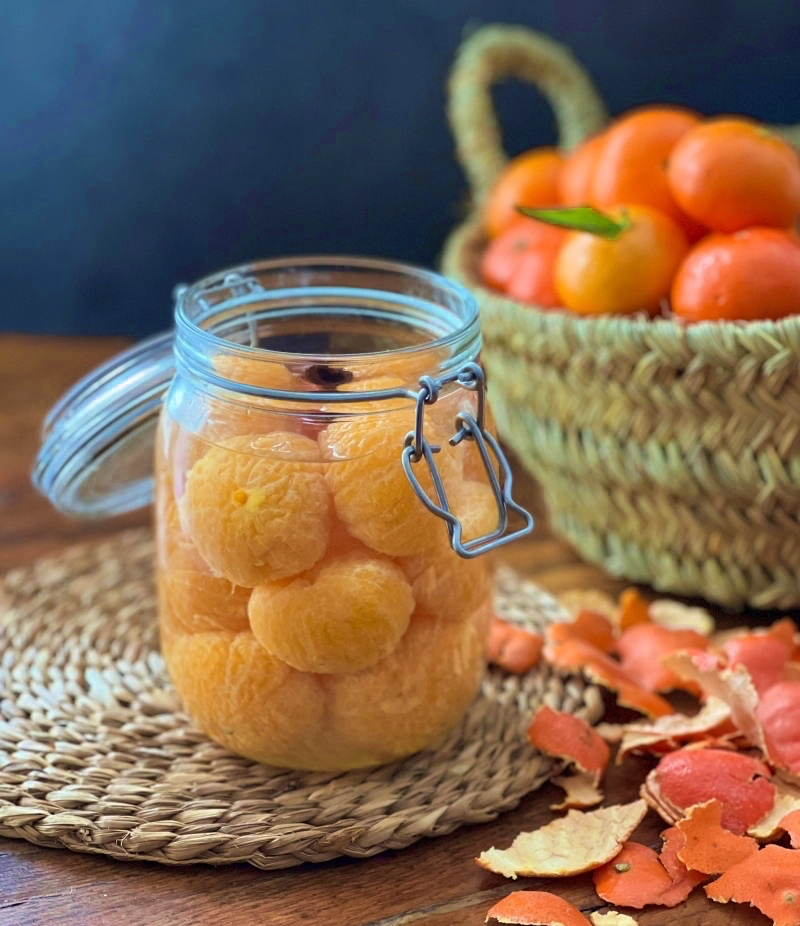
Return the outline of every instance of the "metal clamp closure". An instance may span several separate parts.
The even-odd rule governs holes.
[[[470,362],[455,373],[441,379],[425,376],[420,379],[420,390],[416,396],[415,428],[406,435],[402,455],[403,469],[414,491],[428,510],[446,522],[451,546],[458,555],[465,558],[474,558],[531,532],[534,525],[533,516],[512,499],[512,475],[509,463],[494,437],[485,430],[485,375],[478,363]],[[429,443],[424,433],[424,419],[425,407],[436,402],[442,387],[453,382],[477,395],[477,416],[462,411],[455,418],[456,432],[448,441],[453,447],[465,440],[475,442],[497,505],[498,515],[497,525],[493,531],[478,537],[464,541],[462,524],[449,505],[445,488],[434,457],[442,448]],[[413,467],[424,461],[430,473],[436,497],[435,502],[423,488]],[[524,524],[519,529],[508,532],[509,511],[515,512],[523,518]]]

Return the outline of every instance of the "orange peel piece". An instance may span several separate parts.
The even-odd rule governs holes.
[[[780,825],[788,834],[790,839],[790,843],[793,848],[800,849],[800,809],[794,809],[781,818]]]
[[[545,658],[553,667],[574,672],[582,670],[589,680],[615,692],[619,705],[633,709],[650,717],[662,716],[673,713],[673,707],[666,699],[657,694],[645,690],[632,679],[615,660],[594,646],[581,639],[569,639],[557,644],[546,641],[543,653]]]
[[[573,616],[581,611],[586,610],[605,616],[613,626],[617,626],[619,607],[612,597],[601,591],[593,589],[570,589],[558,596],[559,603]]]
[[[689,870],[679,857],[679,852],[684,844],[684,837],[676,827],[670,827],[661,834],[663,843],[659,858],[662,864],[672,879],[672,885],[662,896],[659,903],[669,907],[674,906],[684,901],[697,886],[707,880],[707,876],[702,873]]]
[[[670,599],[660,599],[649,603],[649,613],[651,621],[663,627],[674,630],[692,630],[706,637],[710,637],[715,631],[715,623],[713,618],[706,609],[694,606],[688,606]]]
[[[621,632],[636,624],[650,621],[649,605],[636,588],[631,587],[626,589],[620,594],[618,624]]]
[[[501,850],[493,847],[476,858],[478,865],[485,869],[512,879],[522,876],[561,877],[568,876],[597,868],[613,858],[647,813],[647,804],[642,799],[629,803],[588,811],[572,810],[535,831],[520,833],[508,849]]]
[[[731,638],[724,643],[723,649],[728,659],[728,664],[733,667],[743,665],[749,673],[756,691],[761,695],[781,679],[784,669],[790,658],[792,646],[778,634],[762,633],[750,633]]]
[[[658,898],[672,886],[672,880],[653,849],[636,842],[626,842],[619,853],[609,862],[593,872],[593,880],[596,892],[601,899],[613,904],[640,909],[646,905],[658,903]]]
[[[552,779],[552,783],[565,791],[565,797],[561,802],[551,805],[551,810],[565,810],[573,808],[586,809],[593,807],[601,803],[604,798],[603,792],[598,787],[595,774],[591,772],[580,772],[575,774],[558,776]]]
[[[614,910],[602,912],[595,911],[590,914],[590,920],[593,926],[639,926],[638,921],[632,917]]]
[[[488,661],[513,674],[525,674],[538,664],[543,646],[543,638],[540,634],[512,624],[494,615],[492,621],[487,648]]]
[[[724,701],[712,696],[702,706],[699,712],[692,716],[676,713],[657,718],[652,722],[632,721],[624,726],[616,758],[617,764],[631,753],[642,753],[661,754],[678,748],[683,744],[699,740],[707,736],[717,737],[727,735],[735,731],[730,719],[731,715],[730,709]]]
[[[585,609],[581,609],[576,613],[571,621],[555,622],[548,625],[545,632],[548,644],[557,645],[569,640],[581,640],[595,647],[603,653],[609,652],[614,647],[614,637],[612,625],[608,618],[601,613]]]
[[[667,823],[676,823],[689,807],[717,798],[722,803],[722,826],[734,833],[742,834],[765,815],[774,804],[776,788],[770,779],[772,774],[768,766],[759,760],[739,752],[713,748],[684,748],[663,756],[657,766],[648,774],[640,793]]]
[[[761,696],[755,711],[756,718],[763,731],[766,753],[770,761],[796,775],[800,774],[800,681],[779,681],[767,689]]]
[[[691,629],[672,629],[650,622],[637,624],[623,631],[616,644],[616,649],[620,657],[623,670],[635,681],[648,691],[663,692],[685,687],[693,693],[698,693],[698,685],[692,681],[688,683],[677,674],[663,664],[663,658],[672,653],[687,650],[704,650],[708,644],[707,638]]]
[[[776,796],[773,806],[764,817],[748,829],[747,834],[762,842],[772,840],[782,833],[783,829],[782,824],[783,819],[794,810],[800,810],[800,789],[797,785],[783,779],[779,773],[772,778],[776,788]]]
[[[766,845],[754,854],[733,866],[720,877],[705,887],[706,894],[711,900],[722,903],[732,901],[738,903],[749,903],[771,918],[776,926],[795,926],[800,920],[800,852],[775,845]]]
[[[756,715],[759,697],[748,672],[744,666],[726,667],[710,652],[684,653],[672,653],[664,658],[664,664],[683,678],[697,683],[706,696],[715,696],[730,706],[732,722],[746,739],[748,743],[765,751],[764,734]]]
[[[494,905],[487,914],[486,923],[492,918],[503,924],[521,924],[521,926],[590,926],[590,922],[577,907],[555,894],[539,891],[515,891]]]
[[[596,783],[600,780],[609,762],[610,752],[608,745],[592,728],[585,720],[573,714],[555,710],[547,705],[541,705],[537,711],[527,731],[528,741],[536,748],[548,755],[568,760],[583,772],[590,772],[594,774]]]
[[[707,802],[689,808],[684,818],[675,825],[684,838],[684,843],[678,854],[678,858],[690,869],[707,874],[719,874],[758,851],[758,844],[755,839],[745,835],[734,834],[722,826],[722,805],[719,800],[713,799]]]

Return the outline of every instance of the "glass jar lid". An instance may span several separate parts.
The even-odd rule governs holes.
[[[58,510],[68,515],[91,518],[111,516],[147,506],[153,497],[153,463],[155,432],[162,401],[174,375],[173,332],[167,332],[152,337],[111,358],[75,384],[50,411],[42,426],[42,444],[32,474],[34,484]]]
[[[454,344],[452,362],[473,358],[479,339],[475,301],[465,289],[431,271],[391,261],[333,256],[274,259],[223,271],[175,290],[177,330],[154,336],[111,358],[74,385],[51,410],[42,427],[42,444],[32,474],[34,485],[64,514],[88,518],[112,516],[145,507],[152,502],[155,431],[163,399],[178,368],[219,388],[274,399],[290,395],[221,378],[209,359],[218,351],[269,359],[256,332],[256,306],[266,307],[268,316],[278,312],[302,317],[324,311],[324,307],[353,305],[368,315],[385,298],[395,305],[398,325],[413,317],[428,324],[428,342],[423,345]],[[293,398],[333,401],[358,400],[359,395],[326,394],[321,391],[314,396],[298,395]],[[292,352],[294,346],[281,344],[278,350]],[[370,358],[369,349],[360,358]]]

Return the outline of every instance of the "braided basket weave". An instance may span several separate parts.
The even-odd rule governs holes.
[[[477,264],[486,242],[477,214],[492,182],[507,163],[490,94],[493,84],[511,76],[535,83],[554,108],[562,148],[569,149],[606,123],[605,109],[587,74],[564,47],[526,28],[487,26],[472,35],[461,48],[451,72],[449,114],[459,157],[472,187],[472,215],[448,239],[442,261],[444,272],[469,287],[481,304],[485,362],[498,430],[541,485],[553,526],[588,560],[601,564],[612,573],[674,593],[700,596],[729,606],[786,607],[800,605],[800,317],[777,322],[709,323],[685,326],[671,320],[640,317],[583,317],[518,304],[481,285]],[[790,142],[800,143],[797,127],[773,127]]]

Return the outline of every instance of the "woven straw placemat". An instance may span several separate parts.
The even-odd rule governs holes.
[[[364,857],[452,831],[463,824],[487,821],[510,809],[559,770],[558,764],[532,750],[524,732],[534,710],[542,702],[595,721],[603,710],[599,692],[576,678],[563,678],[546,667],[518,679],[492,670],[462,724],[438,748],[378,769],[334,774],[291,772],[263,766],[231,754],[196,729],[182,711],[159,656],[150,532],[133,530],[103,543],[85,544],[9,573],[2,581],[0,637],[0,834],[46,846],[168,864],[245,862],[270,870],[345,856]],[[557,601],[505,569],[498,574],[498,608],[511,619],[536,627],[564,615]]]

